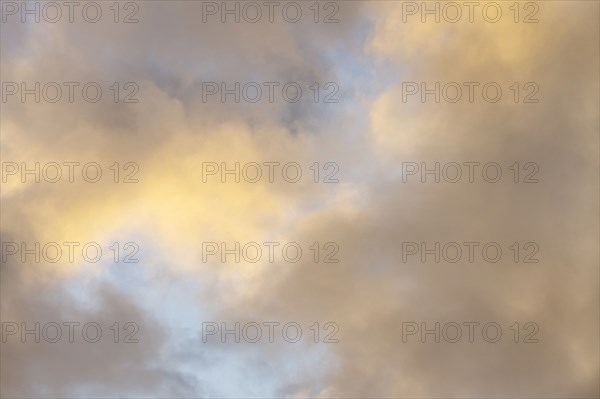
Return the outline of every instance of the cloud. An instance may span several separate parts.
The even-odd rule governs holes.
[[[100,182],[23,183],[13,176],[2,187],[2,242],[97,242],[107,249],[114,241],[138,243],[140,264],[113,264],[109,255],[100,262],[21,263],[16,255],[2,263],[2,321],[96,321],[104,326],[136,320],[140,328],[140,343],[24,344],[14,339],[2,344],[2,396],[11,396],[346,397],[594,397],[598,395],[598,104],[598,3],[541,3],[538,24],[514,24],[509,13],[499,22],[421,23],[416,16],[402,23],[406,2],[339,2],[338,24],[313,24],[308,16],[301,23],[201,24],[201,3],[142,2],[139,24],[114,24],[109,18],[97,24],[2,24],[2,81],[98,81],[106,90],[101,102],[2,103],[2,162],[98,162],[106,175]],[[202,343],[202,321],[219,322],[296,322],[303,326],[305,339],[298,343]],[[298,82],[307,90],[300,103],[203,101],[202,82]],[[203,262],[202,243],[207,242],[299,242],[305,250],[301,262]],[[221,183],[219,177],[202,182],[203,163],[298,162],[304,174],[300,182]],[[403,323],[470,322],[498,322],[504,331],[502,341],[421,343],[418,335],[403,343]],[[499,263],[486,262],[478,246],[476,262],[421,262],[417,255],[404,262],[403,242],[470,242],[498,242],[505,251]],[[404,101],[403,82],[441,82],[497,82],[503,89],[502,100],[493,104],[478,96],[474,102],[422,101],[418,94]],[[402,170],[405,162],[427,165],[470,162],[501,164],[503,175],[499,183],[487,183],[477,171],[475,181],[424,183]],[[109,86],[115,82],[137,82],[139,103],[113,103]],[[314,103],[309,85],[337,83],[339,103]],[[311,244],[337,243],[339,263],[314,263]],[[313,323],[336,322],[338,343],[313,343]],[[136,184],[114,183],[111,165],[137,163]],[[522,260],[527,242],[537,243],[539,263],[514,263],[511,245],[518,241]],[[539,344],[514,343],[512,326],[518,321],[521,341],[528,321],[537,323]],[[336,162],[340,184],[313,183],[315,161],[323,179],[327,162]],[[536,184],[513,183],[515,161],[522,181],[527,161],[537,164]],[[517,81],[521,101],[536,83],[538,103],[514,103],[512,85]]]

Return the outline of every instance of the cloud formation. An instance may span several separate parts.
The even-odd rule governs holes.
[[[138,24],[113,23],[109,8],[100,23],[22,23],[14,15],[2,24],[2,82],[97,82],[104,89],[102,101],[19,101],[18,94],[2,104],[2,163],[6,165],[98,162],[104,175],[97,184],[78,178],[51,183],[10,175],[2,183],[2,243],[97,242],[104,250],[101,261],[33,261],[3,244],[0,306],[2,323],[98,322],[106,335],[101,342],[22,343],[17,333],[1,344],[1,396],[6,397],[505,397],[597,397],[599,393],[598,189],[599,69],[599,4],[588,1],[519,3],[519,24],[509,3],[501,2],[502,20],[493,24],[476,12],[473,21],[422,20],[413,2],[321,2],[319,18],[334,10],[338,23],[314,23],[310,4],[302,2],[303,20],[224,23],[211,14],[203,24],[203,2],[139,2]],[[278,82],[278,88],[293,81],[304,89],[302,99],[295,103],[283,99],[234,102],[234,96],[206,95],[212,81],[233,88],[236,82]],[[247,325],[279,322],[275,342],[221,341],[220,333],[206,337],[206,322]],[[220,253],[205,260],[206,242],[221,244],[278,242],[275,261],[221,260]],[[263,179],[256,183],[206,174],[207,163],[234,165],[262,164]],[[465,255],[455,263],[421,254],[407,255],[407,242],[432,247],[456,242]],[[273,184],[266,177],[269,162],[297,163],[303,172],[299,183],[289,183],[277,169]],[[448,342],[442,326],[478,322],[474,341]],[[110,325],[136,322],[138,343],[114,343]],[[136,82],[138,103],[112,102],[115,81],[126,94],[126,82]],[[281,338],[279,328],[292,321],[302,327],[304,337],[295,344]],[[502,338],[494,344],[482,338],[481,327],[490,321],[502,326]],[[500,165],[503,175],[497,183],[489,183],[480,172],[487,163]],[[280,248],[292,241],[303,247],[299,262],[287,261]],[[407,335],[407,325],[424,327],[431,329],[440,322],[441,343],[434,342],[436,333]],[[498,243],[504,253],[498,262],[490,262],[481,248],[487,243]],[[453,184],[441,170],[450,163],[462,165],[463,178]],[[138,263],[123,263],[127,242],[136,243]],[[440,183],[430,172],[421,183],[421,168],[433,169],[440,162]],[[537,23],[521,23],[532,10],[527,4],[538,4]],[[129,162],[136,164],[135,183],[125,184]],[[476,242],[473,263],[467,259],[465,242]],[[499,86],[503,91],[498,103],[485,100]],[[439,102],[421,90],[435,88],[440,83]],[[478,162],[471,184],[465,162]],[[536,343],[523,343],[534,321]],[[458,86],[463,92],[459,102],[446,101]],[[322,261],[335,247],[325,243],[338,245],[331,264]],[[334,92],[337,102],[323,103],[323,97]],[[313,100],[315,82],[319,82],[319,102]],[[115,241],[120,251],[118,264],[113,261]],[[322,342],[332,330],[337,343]],[[322,183],[330,175],[339,183]],[[524,263],[528,254],[539,263]],[[539,183],[522,183],[529,176]],[[492,91],[481,91],[491,81]]]

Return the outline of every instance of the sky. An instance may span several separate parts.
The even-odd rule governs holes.
[[[188,398],[593,398],[600,396],[599,221],[600,5],[597,1],[477,2],[350,1],[244,2],[165,1],[66,2],[0,1],[1,146],[0,397],[13,398],[183,397]]]

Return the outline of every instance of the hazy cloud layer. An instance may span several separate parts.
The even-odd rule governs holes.
[[[139,24],[112,23],[110,10],[99,23],[21,23],[14,16],[2,23],[1,82],[98,82],[104,89],[102,101],[20,102],[18,95],[1,104],[2,163],[97,162],[104,170],[101,182],[74,181],[22,183],[18,174],[2,182],[2,243],[97,242],[104,250],[101,262],[35,261],[8,254],[3,243],[0,308],[2,323],[97,322],[104,328],[102,342],[22,342],[18,333],[1,342],[1,396],[8,397],[597,397],[599,393],[599,290],[598,253],[599,5],[595,2],[539,2],[538,24],[515,23],[508,2],[500,2],[504,15],[498,23],[487,22],[476,12],[474,22],[420,22],[420,15],[408,15],[412,2],[338,2],[337,23],[314,23],[310,3],[301,3],[305,14],[301,22],[220,23],[216,17],[202,23],[202,2],[139,1]],[[218,174],[202,181],[203,163],[297,162],[304,173],[299,183],[288,183],[277,173],[275,183],[221,182]],[[305,89],[301,101],[220,101],[219,96],[202,97],[207,82],[297,82]],[[222,343],[218,334],[203,342],[203,322],[301,324],[304,337],[295,344],[284,340]],[[298,263],[275,260],[221,262],[219,255],[203,260],[203,243],[299,242],[304,252]],[[499,163],[504,174],[498,183],[485,182],[478,168],[474,182],[438,183],[407,174],[407,165],[436,164]],[[403,322],[418,324],[480,322],[474,342],[421,342],[420,332],[403,343]],[[479,242],[475,261],[435,262],[432,257],[406,256],[404,242],[449,243]],[[477,82],[474,101],[448,102],[406,93],[408,81],[426,85]],[[113,103],[110,84],[136,82],[138,103]],[[136,322],[138,343],[114,343],[111,324]],[[338,103],[314,103],[311,84],[336,83]],[[112,262],[114,244],[135,243],[139,263]],[[323,258],[327,242],[338,244],[337,263],[315,263],[309,246],[318,241]],[[122,180],[128,161],[139,166],[134,184],[114,183],[112,165],[118,161]],[[502,340],[492,344],[481,338],[480,327],[490,321],[502,325]],[[481,97],[481,86],[493,81],[503,88],[502,100],[492,104]],[[481,246],[496,241],[503,249],[502,259],[494,264],[481,258]],[[336,162],[338,183],[323,183],[326,162]],[[338,343],[322,343],[327,322],[336,322]],[[523,343],[526,322],[536,322],[538,343]],[[538,263],[522,263],[529,242],[536,243]],[[528,161],[537,165],[535,184],[524,184]],[[312,325],[319,323],[321,343],[314,343]],[[515,263],[510,245],[520,243],[519,262]],[[519,343],[513,342],[513,323],[520,323]],[[319,162],[319,183],[313,183],[313,163]],[[536,87],[536,103],[521,102]],[[519,162],[519,183],[513,183],[514,162]],[[519,103],[513,101],[513,83],[519,83]],[[521,3],[521,19],[532,10]],[[335,7],[321,9],[320,19]]]

